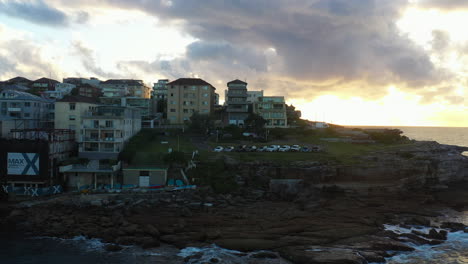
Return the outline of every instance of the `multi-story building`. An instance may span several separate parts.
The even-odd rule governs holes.
[[[89,84],[82,84],[77,88],[78,90],[78,94],[81,96],[96,98],[98,98],[102,96],[103,95],[101,89],[97,87],[93,86]]]
[[[207,82],[198,78],[181,78],[167,84],[168,91],[167,114],[168,121],[172,124],[182,124],[189,121],[191,116],[196,112],[200,114],[211,114],[214,108],[215,92],[215,88]]]
[[[143,119],[148,119],[152,117],[153,115],[151,111],[151,104],[150,106],[151,99],[139,97],[101,97],[100,102],[105,105],[111,105],[118,106],[131,107],[138,108],[140,111],[142,120]]]
[[[46,97],[54,99],[61,99],[66,95],[70,94],[72,90],[76,87],[74,84],[64,83],[58,83],[55,85],[55,89],[51,91],[46,91],[43,93]]]
[[[84,78],[71,77],[69,78],[64,78],[63,81],[65,83],[73,84],[79,87],[83,85],[90,85],[94,87],[98,87],[99,86],[101,82],[99,79],[92,77],[90,79]]]
[[[288,128],[287,120],[286,107],[285,100],[283,96],[264,96],[258,98],[258,102],[253,104],[253,112],[263,117],[267,122],[265,126],[268,128]]]
[[[18,85],[22,86],[29,87],[32,82],[32,81],[26,78],[22,77],[17,77],[10,79],[5,82],[6,84],[11,85]]]
[[[55,103],[55,115],[54,124],[56,129],[69,129],[75,131],[76,142],[80,143],[82,132],[81,130],[82,118],[86,111],[91,111],[98,106],[98,102],[97,98],[86,97],[82,96],[74,96],[68,95],[63,98]]]
[[[152,98],[159,99],[163,99],[161,100],[167,99],[167,95],[168,91],[166,86],[169,81],[168,79],[161,79],[156,83],[154,83],[152,94]]]
[[[53,101],[42,98],[29,93],[15,90],[2,90],[0,93],[0,136],[5,137],[10,137],[10,131],[13,129],[35,129],[48,127],[50,123],[52,115],[51,116],[51,111],[53,111]]]
[[[104,159],[102,158],[116,159],[118,155],[123,149],[125,143],[133,136],[141,130],[141,119],[140,110],[135,108],[118,106],[99,106],[84,113],[82,121],[82,131],[81,142],[79,152],[80,157],[84,157],[92,159]]]
[[[105,97],[121,97],[130,96],[146,98],[150,98],[150,88],[145,85],[142,80],[122,79],[111,79],[100,83],[100,86]]]
[[[227,107],[226,111],[228,115],[228,123],[234,125],[243,125],[249,114],[249,109],[247,101],[247,83],[237,79],[227,83],[228,89],[226,93],[226,99],[225,97]]]
[[[258,102],[258,97],[263,97],[264,95],[263,90],[259,91],[248,91],[247,94],[247,102],[253,104],[251,103]]]
[[[41,78],[37,80],[36,80],[31,83],[31,88],[37,90],[41,92],[47,91],[51,91],[55,90],[55,87],[59,82],[55,80],[47,78]]]

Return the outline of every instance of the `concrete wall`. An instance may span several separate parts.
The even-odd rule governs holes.
[[[161,170],[149,170],[150,181],[150,185],[165,185],[167,180],[167,171],[163,169],[159,169]],[[135,185],[139,185],[140,170],[141,171],[149,171],[144,169],[138,170],[132,170],[124,169],[123,172],[123,184],[125,185],[130,184]]]

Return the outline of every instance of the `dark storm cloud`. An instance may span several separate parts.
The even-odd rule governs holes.
[[[49,5],[42,0],[28,1],[15,1],[0,1],[0,13],[13,17],[15,17],[31,22],[39,24],[49,25],[56,26],[67,26],[69,22],[67,15],[63,12]]]
[[[322,0],[310,1],[302,0],[286,1],[264,0],[258,1],[236,0],[224,1],[208,0],[201,3],[195,0],[151,1],[136,0],[132,1],[115,0],[108,3],[127,8],[136,8],[160,17],[162,22],[187,21],[183,26],[185,31],[200,40],[187,48],[188,58],[216,62],[220,60],[226,62],[225,67],[236,67],[240,64],[255,71],[267,71],[264,51],[269,48],[274,48],[283,65],[272,73],[302,80],[324,81],[338,79],[346,81],[361,80],[380,85],[395,83],[416,87],[438,82],[441,76],[425,51],[399,32],[395,24],[401,11],[406,7],[408,1],[402,0],[389,1],[373,0]],[[232,65],[233,60],[239,64]]]

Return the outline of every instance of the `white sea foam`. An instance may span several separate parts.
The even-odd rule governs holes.
[[[468,263],[468,234],[462,231],[458,232],[448,233],[447,240],[443,243],[439,245],[415,245],[411,243],[407,243],[415,249],[413,252],[401,252],[394,256],[386,259],[388,264],[415,263],[435,264],[444,263],[449,263],[453,264],[462,263]],[[405,228],[400,226],[384,225],[386,231],[387,230],[392,231],[398,234],[409,233],[413,230],[417,230],[414,228]],[[427,233],[431,228],[418,229],[419,232]],[[441,230],[440,228],[435,230]]]

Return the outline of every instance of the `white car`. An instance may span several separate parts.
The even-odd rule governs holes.
[[[216,147],[216,149],[215,147],[213,151],[216,152],[221,152],[225,149],[223,147],[219,146]]]
[[[288,145],[285,145],[281,146],[278,150],[278,151],[283,152],[287,152],[292,148]]]
[[[292,145],[290,149],[290,151],[294,151],[297,152],[301,150],[301,147],[298,145]]]
[[[267,147],[265,151],[269,152],[273,152],[278,151],[279,147],[278,145],[272,145],[268,147]]]

